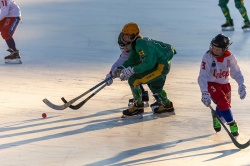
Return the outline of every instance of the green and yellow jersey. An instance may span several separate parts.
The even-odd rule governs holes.
[[[137,73],[142,73],[153,68],[156,64],[163,64],[168,65],[170,61],[176,53],[176,50],[169,44],[147,38],[148,37],[144,37],[142,38],[138,38],[136,41],[134,49],[132,45],[131,44],[130,54],[128,60],[123,63],[123,66],[126,68],[130,66],[133,67],[134,72]]]

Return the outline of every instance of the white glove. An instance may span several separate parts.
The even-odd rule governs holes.
[[[133,68],[129,67],[124,69],[121,71],[120,79],[123,81],[126,80],[130,79],[128,78],[134,74]]]
[[[106,85],[109,86],[113,83],[113,79],[112,78],[110,79],[107,81],[106,80]],[[111,74],[107,74],[105,79],[107,79],[113,76]]]
[[[239,84],[238,91],[238,93],[240,97],[240,99],[244,99],[246,96],[246,86],[243,84]]]
[[[209,93],[207,92],[202,92],[202,99],[201,100],[205,106],[208,106],[206,107],[210,106],[211,102],[211,98]]]

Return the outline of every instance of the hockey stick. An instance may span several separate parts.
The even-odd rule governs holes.
[[[44,103],[51,108],[57,110],[61,110],[65,109],[75,102],[76,101],[90,92],[102,85],[102,84],[107,82],[109,80],[113,78],[111,77],[108,78],[94,86],[94,87],[91,88],[87,91],[77,97],[62,105],[56,105],[52,103],[47,99],[46,98],[44,99],[43,100]]]
[[[75,105],[71,105],[68,107],[74,110],[76,110],[80,108],[90,99],[95,95],[107,85],[105,84],[102,86],[89,96],[81,102],[79,104]],[[67,100],[63,97],[60,99],[65,103],[67,103]]]
[[[240,149],[244,149],[248,147],[250,144],[250,140],[247,142],[243,144],[240,144],[231,133],[227,128],[220,118],[216,113],[214,109],[210,106],[208,107],[211,109],[212,113],[213,116],[217,117],[217,118],[223,127],[226,131],[230,137],[235,146]]]

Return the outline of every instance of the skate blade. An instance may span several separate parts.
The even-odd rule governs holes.
[[[125,115],[122,115],[121,118],[124,119],[142,119],[143,117],[143,115],[142,114],[138,114],[138,115],[129,116]]]
[[[243,32],[250,32],[250,28],[245,28],[244,27]]]
[[[15,59],[11,60],[5,60],[5,64],[22,64],[22,61],[19,59]]]
[[[228,27],[222,27],[222,31],[234,31],[234,27],[232,26]]]

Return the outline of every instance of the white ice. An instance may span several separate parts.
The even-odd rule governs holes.
[[[5,65],[3,57],[7,55],[5,42],[0,40],[1,49],[0,72],[0,162],[0,166],[84,166],[153,165],[218,166],[250,166],[250,147],[243,150],[237,149],[231,141],[225,130],[215,133],[212,127],[212,121],[209,109],[202,104],[200,100],[201,95],[197,81],[200,63],[202,56],[208,49],[211,39],[216,35],[221,33],[220,26],[225,20],[218,5],[218,0],[195,0],[191,1],[181,0],[168,1],[164,0],[128,0],[124,1],[114,0],[16,0],[22,9],[23,19],[14,35],[18,49],[20,49],[23,65]],[[117,43],[117,37],[124,24],[133,21],[141,27],[141,35],[172,44],[177,49],[177,55],[173,58],[171,71],[164,87],[175,106],[176,116],[154,116],[149,108],[145,109],[144,119],[121,120],[122,111],[126,106],[131,94],[128,84],[117,79],[111,86],[104,89],[91,99],[79,110],[66,109],[61,111],[50,109],[41,101],[45,98],[58,105],[62,104],[61,97],[72,99],[86,91],[103,80],[120,53]],[[241,28],[243,20],[234,5],[234,1],[230,1],[229,5],[235,25],[235,31],[223,33],[230,37],[233,43],[230,47],[231,51],[235,53],[244,75],[248,95],[245,100],[240,100],[238,95],[236,82],[232,79],[232,111],[240,129],[239,143],[244,143],[250,139],[249,127],[250,117],[250,76],[250,33],[244,33]],[[245,0],[245,5],[250,13],[250,2]],[[48,118],[42,119],[42,113],[46,113]],[[153,99],[150,92],[150,103]]]

